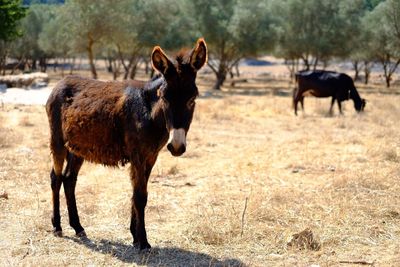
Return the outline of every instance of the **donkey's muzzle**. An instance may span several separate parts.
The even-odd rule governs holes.
[[[172,129],[169,134],[169,138],[167,146],[167,148],[173,156],[179,156],[183,154],[186,150],[186,131],[182,128],[178,128],[180,129]]]

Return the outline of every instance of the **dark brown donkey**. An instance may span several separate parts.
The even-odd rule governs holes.
[[[168,142],[167,148],[173,156],[181,156],[186,151],[186,136],[192,120],[198,90],[195,83],[196,73],[207,61],[207,50],[205,41],[199,38],[194,49],[187,53],[181,52],[173,61],[168,58],[160,47],[156,46],[152,52],[151,59],[153,67],[162,74],[149,82],[131,81],[119,82],[115,81],[105,82],[72,76],[66,77],[57,84],[47,101],[46,108],[49,121],[51,138],[50,145],[54,165],[50,175],[53,198],[53,212],[52,221],[55,236],[62,236],[59,206],[59,191],[63,183],[68,208],[69,222],[79,237],[87,235],[80,223],[75,198],[75,189],[78,173],[85,160],[110,166],[114,166],[130,162],[130,172],[133,191],[130,228],[133,238],[133,243],[143,249],[151,247],[147,240],[145,226],[145,208],[147,201],[147,183],[153,166],[162,147]],[[63,170],[64,159],[68,162]]]

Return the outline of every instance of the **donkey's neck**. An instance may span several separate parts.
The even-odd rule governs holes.
[[[166,128],[165,124],[166,124],[159,96],[158,91],[161,87],[166,85],[165,79],[161,76],[159,77],[154,78],[145,84],[144,88],[144,92],[145,100],[149,108],[151,119],[155,125],[156,126],[162,128]]]

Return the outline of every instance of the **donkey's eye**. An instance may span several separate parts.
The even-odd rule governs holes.
[[[194,107],[195,103],[195,98],[191,98],[187,103],[187,107],[190,109]]]

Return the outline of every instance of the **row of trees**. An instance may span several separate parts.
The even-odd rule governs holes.
[[[191,45],[199,36],[203,36],[208,43],[210,52],[208,65],[216,77],[215,89],[219,89],[223,84],[227,76],[242,58],[268,53],[272,53],[285,59],[292,74],[299,68],[315,68],[328,65],[331,59],[351,60],[357,77],[363,69],[367,83],[372,64],[378,62],[382,64],[387,85],[389,87],[392,76],[400,62],[400,0],[333,0],[329,1],[311,0],[260,0],[256,1],[240,0],[122,0],[118,1],[102,0],[66,0],[65,4],[55,5],[33,4],[27,10],[19,5],[18,0],[3,0],[0,5],[1,16],[0,51],[0,70],[5,67],[5,58],[17,59],[18,65],[45,71],[48,59],[74,60],[74,58],[84,56],[88,58],[93,78],[97,78],[95,59],[102,58],[108,62],[108,69],[114,73],[114,77],[134,78],[138,61],[143,60],[148,64],[147,59],[152,47],[157,44],[168,50]],[[3,18],[3,14],[11,14],[12,19]],[[6,23],[3,28],[3,21],[12,21]]]

